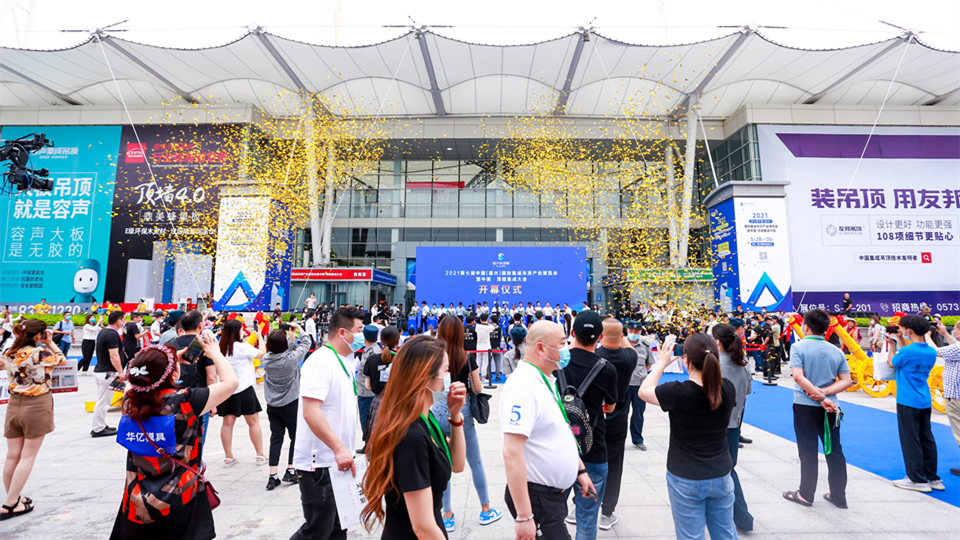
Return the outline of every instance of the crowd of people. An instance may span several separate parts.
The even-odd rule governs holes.
[[[507,487],[502,502],[515,521],[516,538],[570,538],[566,524],[576,525],[576,539],[589,540],[616,525],[628,436],[634,449],[645,450],[643,417],[648,403],[668,413],[670,432],[666,466],[670,505],[677,538],[732,538],[754,526],[736,470],[739,448],[751,442],[740,433],[755,372],[775,379],[784,365],[794,382],[793,419],[800,462],[799,487],[782,497],[805,507],[816,503],[818,439],[826,447],[829,491],[822,498],[843,510],[847,505],[839,394],[852,384],[843,344],[830,329],[831,314],[817,308],[804,313],[797,333],[790,313],[713,312],[706,307],[623,303],[616,313],[604,314],[597,306],[529,303],[525,306],[442,304],[438,306],[327,306],[311,295],[299,314],[258,313],[247,322],[242,314],[192,310],[125,314],[120,310],[65,316],[54,324],[3,315],[2,359],[11,384],[4,431],[8,442],[3,478],[7,494],[0,517],[4,520],[30,512],[35,502],[21,494],[45,435],[54,431],[50,373],[68,354],[75,325],[83,324],[79,371],[87,372],[94,354],[97,391],[90,436],[113,437],[127,448],[127,474],[112,537],[213,538],[216,494],[204,476],[204,447],[211,416],[221,417],[222,468],[246,459],[267,466],[267,491],[286,483],[299,485],[304,521],[294,539],[346,538],[333,496],[332,470],[356,472],[356,455],[367,459],[362,520],[368,529],[382,524],[382,538],[444,538],[465,518],[453,515],[451,476],[469,467],[480,505],[476,520],[484,526],[503,516],[489,490],[478,433],[491,414],[481,380],[502,381],[498,412]],[[951,332],[934,316],[901,315],[897,323],[869,333],[870,349],[886,351],[898,383],[897,412],[906,477],[893,485],[916,491],[943,490],[930,423],[931,397],[926,379],[939,356],[943,360],[948,416],[960,445],[960,328]],[[233,452],[234,426],[242,416],[256,455],[248,459]],[[107,427],[106,418],[115,390],[124,392],[121,424]],[[256,384],[262,383],[270,436],[265,450]],[[677,363],[688,377],[664,382],[664,372],[678,372]],[[289,447],[282,477],[280,460],[285,439]]]

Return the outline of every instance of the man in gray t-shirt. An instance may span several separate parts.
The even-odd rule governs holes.
[[[804,506],[812,506],[816,489],[818,469],[818,439],[824,440],[830,492],[825,494],[824,498],[840,508],[846,508],[845,489],[847,480],[846,463],[840,442],[838,394],[844,391],[852,384],[849,367],[842,352],[823,338],[831,322],[830,314],[818,309],[806,312],[801,330],[806,337],[792,346],[789,366],[796,385],[793,408],[795,431],[801,468],[800,490],[784,492],[783,497]]]
[[[646,404],[638,395],[639,388],[648,373],[648,368],[656,363],[656,357],[653,353],[650,342],[642,334],[642,324],[638,321],[627,321],[627,339],[638,355],[638,362],[630,380],[628,390],[630,397],[629,405],[634,409],[630,421],[630,434],[633,445],[641,450],[646,450],[643,440],[642,431]]]

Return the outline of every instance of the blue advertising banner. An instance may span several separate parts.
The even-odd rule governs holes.
[[[579,306],[587,298],[587,265],[586,248],[580,247],[417,247],[417,276],[416,302],[426,301],[428,305],[453,302],[465,304],[503,302],[511,305],[529,302]]]
[[[734,200],[730,199],[721,203],[710,210],[710,233],[711,237],[712,271],[715,279],[714,284],[714,293],[715,305],[725,312],[732,311],[734,297],[739,298],[740,292],[739,287],[737,247],[737,240],[735,227]]]
[[[51,192],[28,191],[13,194],[0,202],[0,221],[3,225],[0,284],[0,304],[37,303],[43,298],[50,304],[89,304],[103,299],[108,253],[117,159],[121,130],[120,126],[20,126],[2,128],[3,139],[13,139],[32,133],[43,133],[56,145],[31,156],[29,166],[36,169],[47,168],[55,184]]]

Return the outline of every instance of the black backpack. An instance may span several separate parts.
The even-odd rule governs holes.
[[[593,444],[593,429],[587,408],[581,399],[606,363],[606,359],[600,358],[588,373],[579,388],[566,384],[562,368],[558,373],[562,403],[568,419],[570,428],[577,441],[581,456],[585,455],[590,452]]]

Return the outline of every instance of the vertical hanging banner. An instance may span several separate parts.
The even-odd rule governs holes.
[[[728,199],[710,210],[711,251],[713,256],[714,293],[715,303],[723,312],[731,312],[735,305],[734,298],[740,299],[740,283],[738,269],[738,254],[734,212],[734,199]]]
[[[221,199],[219,215],[219,232],[216,251],[217,265],[214,286],[214,309],[218,311],[264,311],[272,309],[278,302],[283,310],[288,310],[293,247],[291,227],[275,225],[282,220],[283,210],[278,203],[265,196],[251,197],[225,197]]]
[[[110,240],[110,265],[106,298],[112,301],[138,302],[142,298],[153,297],[164,304],[210,292],[216,243],[220,183],[236,181],[241,152],[243,127],[223,123],[223,125],[147,125],[123,127],[116,187],[114,191],[114,217]]]
[[[733,197],[710,208],[711,232],[711,249],[713,258],[714,294],[716,304],[722,311],[730,311],[740,304],[745,311],[760,311],[763,307],[770,311],[784,310],[789,312],[793,308],[789,246],[787,242],[786,212],[784,199],[780,197]]]
[[[19,126],[2,128],[2,138],[8,140],[34,133],[43,133],[56,145],[31,155],[28,166],[35,169],[46,168],[55,185],[50,193],[33,190],[17,192],[0,200],[0,221],[3,225],[3,234],[0,277],[0,303],[21,312],[29,312],[31,306],[44,299],[58,312],[66,310],[77,312],[96,301],[102,301],[109,267],[106,239],[109,235],[120,134],[120,126]]]

